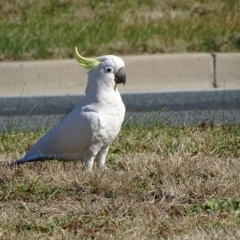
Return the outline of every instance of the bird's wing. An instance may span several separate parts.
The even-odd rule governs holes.
[[[75,160],[87,149],[91,146],[92,142],[96,139],[100,129],[100,121],[99,114],[91,111],[87,112],[79,112],[78,109],[74,109],[71,113],[64,118],[55,128],[50,131],[45,135],[27,152],[25,157],[26,161],[33,161],[33,158],[46,159],[51,159],[53,158],[61,160]]]

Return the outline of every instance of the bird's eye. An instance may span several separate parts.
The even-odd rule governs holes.
[[[111,72],[114,70],[110,67],[108,67],[107,66],[106,71],[110,73]]]

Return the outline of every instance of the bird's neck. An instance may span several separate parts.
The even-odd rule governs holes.
[[[119,94],[117,87],[113,79],[109,78],[104,78],[100,75],[97,74],[93,72],[94,73],[89,73],[88,79],[87,86],[85,91],[86,97],[91,97],[91,98],[100,96],[103,94],[110,94],[108,95],[115,94]]]

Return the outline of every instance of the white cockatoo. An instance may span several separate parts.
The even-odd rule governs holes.
[[[121,83],[125,84],[126,80],[126,76],[124,70],[125,65],[122,59],[113,55],[109,55],[98,57],[94,59],[86,58],[82,57],[78,52],[77,48],[75,48],[77,61],[85,68],[89,70],[88,75],[87,87],[86,87],[84,100],[72,111],[55,127],[47,133],[34,145],[28,150],[24,157],[12,163],[11,166],[29,162],[49,160],[60,160],[64,161],[79,160],[83,160],[90,171],[92,170],[95,156],[99,159],[100,166],[105,168],[105,161],[110,145],[119,133],[125,114],[125,107],[123,103],[119,92],[116,85]]]

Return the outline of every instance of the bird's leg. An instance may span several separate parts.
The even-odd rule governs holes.
[[[103,148],[99,151],[98,155],[99,163],[101,168],[106,169],[108,168],[105,166],[105,164],[106,156],[108,152],[109,148],[109,146]]]
[[[93,172],[92,171],[94,160],[94,156],[85,156],[84,159],[83,159],[86,166],[89,172]]]

